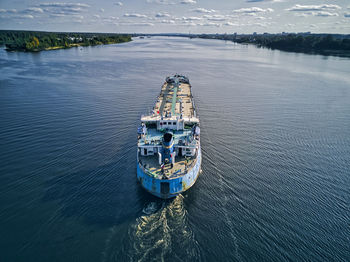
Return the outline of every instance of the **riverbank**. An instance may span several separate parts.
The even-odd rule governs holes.
[[[317,34],[302,33],[298,34],[263,34],[241,35],[234,34],[230,35],[226,34],[219,34],[211,35],[213,34],[191,35],[188,37],[193,38],[218,39],[243,44],[252,44],[258,47],[262,47],[274,50],[275,49],[283,51],[300,53],[311,54],[316,54],[330,56],[350,57],[350,35],[330,34]]]
[[[83,47],[90,46],[105,45],[114,44],[125,43],[123,42],[114,42],[102,43],[102,42],[100,43],[87,45],[83,43],[81,44],[70,44],[66,46],[54,46],[41,49],[33,49],[29,50],[23,49],[13,49],[5,48],[6,51],[13,52],[35,52],[46,51],[62,49],[67,49],[75,47]],[[129,42],[130,41],[125,41],[125,42]],[[131,39],[129,40],[132,41]]]
[[[53,32],[31,31],[23,31],[1,30],[0,33],[0,45],[5,45],[7,51],[32,52],[36,52],[69,48],[83,46],[91,46],[122,43],[132,41],[131,36],[126,34],[96,33],[61,33]]]

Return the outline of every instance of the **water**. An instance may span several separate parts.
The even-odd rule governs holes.
[[[8,53],[0,49],[0,261],[272,261],[350,261],[350,59],[280,52],[214,40],[154,37],[149,39],[136,39],[131,43],[34,53]],[[184,194],[171,201],[158,200],[144,191],[136,181],[136,130],[140,115],[152,107],[165,77],[174,73],[183,73],[189,76],[201,122],[203,159],[202,172],[194,187]]]

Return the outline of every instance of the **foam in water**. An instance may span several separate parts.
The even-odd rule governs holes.
[[[157,211],[158,207],[156,202],[152,202],[148,204],[143,208],[142,212],[147,215],[149,215],[155,213]]]

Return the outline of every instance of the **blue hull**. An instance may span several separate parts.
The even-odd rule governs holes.
[[[201,148],[198,151],[196,164],[187,174],[177,178],[171,179],[156,179],[147,175],[140,167],[137,163],[137,177],[141,184],[143,188],[144,188],[150,193],[160,198],[165,199],[172,198],[192,187],[197,179],[200,172],[201,160]]]

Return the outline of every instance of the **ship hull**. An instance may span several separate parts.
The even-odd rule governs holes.
[[[182,176],[172,179],[160,179],[154,178],[145,173],[137,162],[137,177],[143,188],[147,191],[155,196],[163,199],[167,199],[175,197],[179,194],[184,192],[193,186],[197,179],[199,175],[201,168],[201,164],[202,156],[200,146],[199,148],[195,165],[188,172]]]

